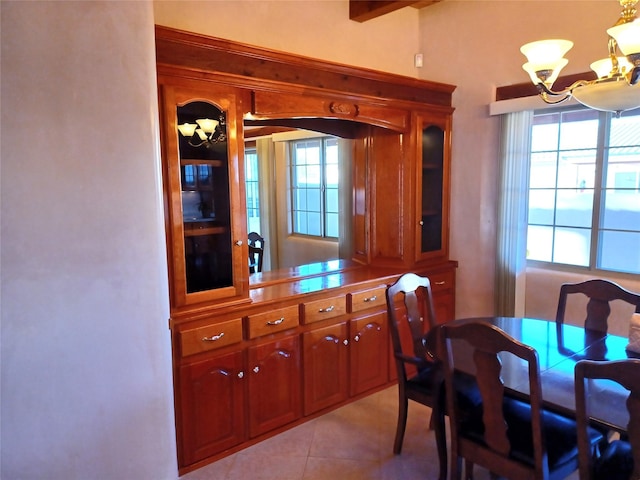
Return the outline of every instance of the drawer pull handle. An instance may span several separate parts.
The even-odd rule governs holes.
[[[443,281],[438,281],[433,283],[435,283],[435,285],[443,285],[447,282]]]
[[[371,297],[364,298],[364,302],[372,302],[377,300],[377,296],[375,295],[374,295]]]
[[[202,341],[207,342],[214,342],[220,340],[225,335],[224,332],[219,333],[221,334],[210,336],[212,337],[204,337],[203,336]]]
[[[317,311],[320,313],[327,313],[331,312],[335,309],[334,305],[332,305],[326,308],[321,308]]]
[[[279,325],[280,324],[284,322],[285,318],[283,317],[280,318],[276,320],[268,321],[267,320],[266,325],[271,326]]]

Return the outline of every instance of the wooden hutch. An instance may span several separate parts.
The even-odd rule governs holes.
[[[395,382],[387,325],[385,288],[404,272],[413,271],[431,277],[438,322],[454,318],[456,262],[449,259],[449,184],[453,86],[321,61],[157,26],[156,42],[166,227],[168,253],[176,423],[179,472],[185,473]],[[244,125],[248,122],[306,128],[353,139],[353,257],[312,269],[298,268],[249,276],[244,178]],[[178,125],[203,117],[222,120],[226,136],[208,148],[193,148],[178,131]]]

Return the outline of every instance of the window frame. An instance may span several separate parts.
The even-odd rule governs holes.
[[[289,217],[290,235],[318,239],[335,242],[339,241],[339,230],[340,222],[338,209],[334,212],[328,209],[328,190],[335,190],[337,200],[339,196],[339,181],[329,184],[328,177],[328,165],[334,165],[327,162],[327,149],[329,142],[333,142],[336,150],[335,174],[339,173],[339,149],[338,145],[339,137],[328,135],[307,137],[288,141],[289,154],[288,169]],[[298,145],[305,144],[310,142],[320,142],[319,156],[320,184],[319,188],[320,194],[319,210],[305,210],[297,208],[296,195],[298,190],[304,189],[294,184],[296,178],[295,169],[302,165],[297,162],[296,152]],[[298,231],[297,220],[298,212],[318,213],[320,217],[320,235]],[[328,234],[329,215],[335,215],[335,227],[337,231],[335,236]],[[336,203],[339,209],[339,203],[336,199]]]
[[[245,196],[247,216],[247,233],[254,231],[261,234],[261,228],[255,228],[255,224],[261,227],[261,213],[260,182],[260,177],[259,160],[256,146],[245,146],[244,156],[245,174]],[[250,179],[250,169],[255,175],[255,179]],[[255,205],[250,205],[250,199],[255,197]],[[252,222],[250,219],[258,219]],[[251,215],[252,212],[258,215]],[[254,227],[251,226],[253,222]]]
[[[605,226],[603,220],[607,190],[624,190],[620,188],[607,187],[606,182],[612,183],[612,179],[607,179],[607,171],[610,167],[609,156],[613,148],[609,143],[612,120],[616,118],[614,113],[597,111],[598,132],[595,150],[595,166],[591,220],[591,224],[588,228],[590,241],[587,265],[582,265],[553,261],[555,246],[552,241],[552,259],[549,261],[526,258],[527,266],[551,270],[586,273],[606,272],[621,276],[638,277],[638,272],[634,271],[615,269],[599,266],[603,263],[602,254],[604,242],[602,238],[603,233],[608,231],[629,232],[640,235],[640,228],[635,230],[610,228]],[[536,116],[569,112],[594,111],[582,106],[571,105],[563,107],[549,108],[533,111],[533,122]],[[556,220],[557,214],[557,196],[560,189],[557,180],[553,188],[554,194],[553,223],[545,226],[551,226],[553,233],[559,225]],[[526,239],[528,245],[529,241],[528,229],[532,224],[529,217],[530,208],[529,201],[532,189],[529,181],[527,185],[527,228]],[[534,153],[534,146],[531,145],[528,156],[529,163],[528,170],[528,179],[531,175],[531,159]],[[635,110],[622,115],[633,116],[640,120],[640,110]],[[636,177],[635,192],[640,192],[640,170]],[[625,148],[640,148],[640,142],[628,145],[624,144]],[[560,147],[560,133],[556,153],[563,151]],[[532,137],[534,126],[532,122],[530,133]]]

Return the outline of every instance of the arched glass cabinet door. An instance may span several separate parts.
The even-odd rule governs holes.
[[[448,256],[449,190],[450,127],[450,116],[438,116],[426,115],[419,117],[417,124],[417,168],[417,208],[418,220],[416,240],[417,261]]]
[[[243,219],[235,218],[232,213],[242,201],[239,191],[239,161],[236,108],[234,96],[226,93],[214,96],[208,88],[206,95],[171,87],[163,87],[167,123],[165,161],[165,186],[168,190],[170,222],[170,237],[172,300],[174,307],[244,295],[247,289],[243,284],[246,266],[241,263],[243,248]]]

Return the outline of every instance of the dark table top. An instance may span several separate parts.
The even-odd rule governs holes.
[[[575,365],[580,359],[601,360],[617,360],[640,356],[626,350],[628,338],[586,330],[580,327],[564,324],[559,326],[553,321],[528,318],[496,317],[478,317],[454,320],[459,323],[481,321],[487,322],[500,328],[519,341],[536,349],[539,359],[543,398],[546,407],[571,415],[575,412],[574,376]],[[629,392],[616,384],[601,381],[589,387],[589,413],[593,420],[619,430],[625,430],[628,422],[628,417],[625,402]],[[516,394],[527,395],[529,387],[526,366],[522,361],[508,354],[501,357],[503,381],[506,387]],[[459,344],[453,343],[453,351],[458,368],[474,373],[471,361],[465,359],[465,350],[461,340]],[[427,347],[438,357],[437,328],[427,334],[426,341]]]

